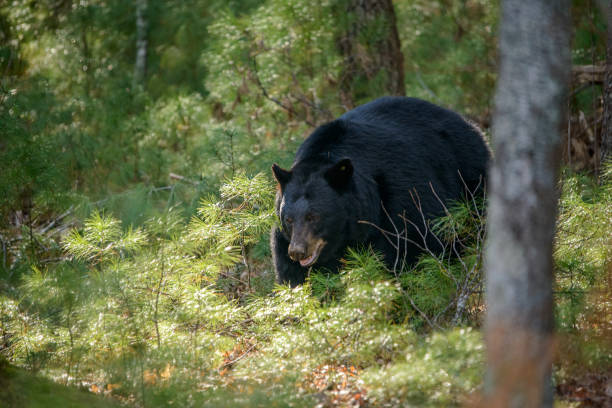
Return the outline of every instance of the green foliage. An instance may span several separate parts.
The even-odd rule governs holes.
[[[315,3],[304,1],[271,0],[247,15],[236,16],[230,12],[222,13],[209,29],[213,40],[202,58],[208,65],[210,74],[206,80],[206,88],[217,119],[225,122],[232,128],[242,130],[249,139],[252,151],[257,153],[281,150],[280,157],[286,156],[283,151],[292,151],[313,125],[331,119],[331,112],[342,113],[335,86],[340,68],[340,59],[334,41],[332,2],[322,1]],[[279,154],[275,152],[275,157],[268,156],[268,163],[279,159]]]
[[[475,373],[481,365],[480,349],[471,346],[476,341],[457,334],[417,335],[410,326],[395,319],[403,300],[402,287],[387,271],[379,255],[366,251],[349,250],[344,271],[334,276],[315,272],[306,284],[298,288],[253,286],[245,290],[249,278],[271,281],[272,277],[261,273],[270,268],[268,255],[259,260],[250,253],[267,235],[273,219],[273,188],[262,174],[250,178],[240,174],[220,187],[220,197],[202,200],[197,216],[187,223],[171,206],[161,215],[150,219],[139,228],[123,227],[119,221],[105,213],[93,212],[80,229],[69,232],[62,244],[70,258],[54,267],[35,268],[23,278],[19,298],[1,297],[0,338],[9,339],[2,351],[13,362],[70,383],[89,383],[123,398],[129,398],[150,406],[166,406],[169,402],[209,406],[311,406],[318,386],[312,379],[326,367],[359,367],[371,382],[373,398],[382,404],[392,404],[396,396],[385,390],[375,391],[383,371],[401,370],[407,352],[423,379],[416,394],[406,394],[407,402],[435,394],[433,401],[457,403],[463,393],[473,391],[472,375],[455,380],[442,372],[442,367],[450,373],[463,369],[463,360]],[[431,363],[426,348],[432,349],[436,358]],[[333,376],[328,379],[332,384],[342,380]],[[442,343],[457,351],[452,353],[442,347]],[[231,300],[243,291],[247,295]],[[445,365],[444,359],[457,359]],[[410,381],[399,377],[397,383]]]
[[[373,402],[386,406],[408,405],[413,406],[458,406],[461,401],[452,397],[458,394],[463,395],[473,393],[480,387],[483,374],[483,342],[480,334],[468,327],[435,334],[407,348],[402,357],[387,366],[371,368],[363,374],[364,383],[373,390],[370,397]]]
[[[446,215],[430,223],[429,229],[443,249],[441,253],[426,251],[420,258],[417,264],[399,277],[405,292],[405,298],[409,299],[408,315],[415,327],[442,327],[449,324],[453,326],[463,321],[470,322],[478,322],[480,309],[482,305],[482,254],[485,238],[484,199],[471,197],[467,200],[457,202],[447,208]]]
[[[27,89],[9,88],[12,83],[0,83],[0,133],[2,137],[0,144],[0,160],[3,164],[3,176],[0,180],[0,217],[4,218],[13,210],[39,206],[46,209],[50,206],[57,205],[59,201],[69,195],[69,176],[64,158],[55,153],[61,149],[59,140],[45,136],[46,121],[55,120],[63,122],[62,113],[55,110],[45,112],[46,107],[55,103],[54,98],[38,89]],[[38,82],[34,86],[41,86]]]
[[[205,105],[203,81],[206,64],[200,58],[206,44],[207,28],[223,2],[196,1],[164,2],[151,1],[147,16],[150,28],[147,89],[139,91],[130,88],[135,49],[132,40],[134,3],[118,1],[99,3],[83,2],[73,7],[57,6],[41,2],[16,1],[0,8],[3,34],[0,40],[2,55],[7,53],[9,67],[2,71],[18,74],[2,77],[0,84],[0,130],[3,137],[0,146],[0,161],[14,164],[0,183],[0,215],[4,221],[13,212],[31,203],[41,213],[64,210],[75,193],[97,199],[145,184],[145,188],[168,186],[170,173],[179,174],[187,185],[197,185],[196,191],[172,190],[181,202],[195,204],[200,191],[215,192],[222,178],[248,166],[261,169],[259,164],[252,165],[253,152],[257,152],[239,130],[231,147],[225,132],[229,127],[210,123],[210,109]],[[231,168],[219,157],[219,151],[228,152],[236,159]],[[150,207],[166,200],[167,196],[144,203]],[[18,68],[26,57],[29,68],[27,73]],[[131,218],[130,222],[140,223],[144,220]]]
[[[254,248],[265,239],[273,219],[273,187],[261,174],[251,177],[239,175],[222,186],[218,198],[212,196],[202,201],[197,216],[187,223],[172,206],[137,228],[123,228],[118,220],[95,211],[80,229],[68,233],[62,245],[72,258],[52,268],[35,268],[23,280],[19,298],[1,297],[0,338],[9,339],[2,351],[11,361],[74,384],[85,381],[122,398],[131,398],[150,406],[164,406],[168,403],[233,406],[300,406],[313,404],[315,394],[321,392],[321,373],[352,366],[361,373],[353,391],[379,406],[403,404],[446,406],[459,405],[480,387],[483,368],[482,339],[473,329],[430,330],[456,322],[447,310],[458,309],[458,283],[468,275],[479,281],[477,246],[467,246],[481,241],[482,224],[465,225],[471,208],[466,204],[452,206],[447,216],[432,225],[432,230],[452,243],[463,239],[463,256],[446,263],[432,256],[423,257],[417,266],[397,278],[389,273],[380,256],[367,249],[349,251],[341,274],[312,273],[305,285],[295,288],[248,285],[249,277],[269,282],[269,254],[262,259],[251,255]],[[608,215],[609,183],[586,190],[570,177],[563,198],[559,244],[566,236],[575,236],[576,222],[599,228]],[[558,261],[578,258],[577,249],[597,278],[608,254],[595,249],[584,250],[569,243],[556,252]],[[583,347],[577,352],[599,364],[606,358],[600,346]],[[346,386],[342,376],[327,374],[325,392]],[[591,231],[589,236],[599,248],[607,235]],[[566,213],[567,203],[577,200],[583,209]],[[585,289],[592,285],[585,274]]]
[[[612,228],[612,166],[609,162],[603,171],[601,184],[599,185],[589,178],[578,174],[568,174],[564,179],[562,185],[562,196],[559,209],[558,233],[555,250],[555,258],[557,266],[557,290],[562,293],[559,309],[561,327],[574,328],[584,296],[590,288],[599,287],[604,283],[607,264],[612,257],[612,249],[610,245],[610,232]]]
[[[146,237],[143,231],[130,229],[123,234],[118,220],[103,216],[98,212],[94,212],[85,223],[83,234],[75,230],[71,231],[64,241],[64,246],[65,250],[79,260],[97,263],[107,260],[111,260],[118,257],[124,257],[127,253],[136,251],[142,247]]]
[[[204,277],[210,281],[216,280],[220,272],[242,261],[247,270],[249,282],[251,272],[248,259],[250,250],[261,241],[263,236],[270,230],[274,218],[273,199],[273,190],[271,184],[261,173],[250,179],[240,174],[220,188],[222,202],[217,201],[213,196],[203,200],[198,211],[198,216],[192,218],[184,244],[191,252],[199,257]]]
[[[572,0],[572,17],[574,28],[574,32],[572,56],[572,62],[577,65],[585,65],[596,64],[605,59],[606,51],[606,19],[605,15],[599,7],[597,3],[590,3],[586,0]]]
[[[499,7],[499,3],[482,0],[459,2],[445,0],[427,1],[395,2],[399,22],[398,28],[406,65],[406,86],[408,94],[450,107],[472,117],[486,120],[492,109],[492,100],[497,69],[496,56],[496,44]]]
[[[600,184],[588,177],[578,174],[566,173],[563,179],[555,252],[556,274],[556,321],[561,334],[561,350],[559,361],[562,376],[590,369],[608,369],[612,363],[609,351],[610,347],[609,323],[610,309],[609,303],[610,293],[610,261],[612,257],[612,244],[609,233],[612,229],[612,161],[603,166]]]

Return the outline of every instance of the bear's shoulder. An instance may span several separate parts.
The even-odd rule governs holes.
[[[412,97],[394,96],[385,96],[360,106],[340,116],[341,120],[360,123],[371,123],[373,122],[382,124],[399,119],[409,119],[413,120],[432,115],[439,116],[454,115],[454,112],[448,110],[424,100]]]
[[[319,127],[307,138],[297,151],[295,164],[308,160],[328,161],[333,162],[341,158],[340,156],[347,153],[348,146],[375,148],[372,143],[377,139],[379,144],[383,144],[387,138],[390,144],[394,139],[406,133],[409,129],[417,127],[435,127],[438,121],[453,117],[454,113],[431,103],[417,98],[394,96],[385,96],[360,106],[346,113],[338,118]],[[350,153],[364,153],[351,151]]]

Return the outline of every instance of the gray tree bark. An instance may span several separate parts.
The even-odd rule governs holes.
[[[485,325],[487,352],[487,372],[485,384],[485,407],[536,407],[553,406],[551,381],[553,316],[552,286],[553,272],[552,254],[558,195],[556,187],[560,155],[560,139],[571,67],[570,58],[569,0],[503,0],[500,36],[500,70],[495,100],[496,108],[493,120],[493,137],[495,157],[489,180],[488,241],[485,254],[487,312]]]
[[[146,77],[147,63],[148,33],[148,23],[147,16],[148,0],[136,0],[136,49],[137,47],[136,59],[134,69],[133,86],[134,88],[143,84]]]
[[[340,7],[337,12],[344,25],[342,34],[338,41],[341,53],[344,57],[344,67],[340,83],[341,97],[343,104],[348,108],[354,108],[356,99],[387,95],[405,95],[405,90],[403,61],[394,8],[391,0],[338,0]],[[373,95],[371,90],[367,88],[367,84],[371,84],[382,78],[382,88],[377,90],[380,95]]]
[[[606,16],[607,24],[607,37],[606,60],[606,68],[603,92],[603,122],[601,138],[600,156],[600,160],[602,164],[612,157],[612,71],[612,1],[605,5],[602,8]]]

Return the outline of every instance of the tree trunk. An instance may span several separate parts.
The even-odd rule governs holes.
[[[552,310],[552,252],[556,218],[558,193],[556,188],[564,110],[570,73],[570,51],[569,0],[503,0],[500,38],[500,71],[496,95],[496,110],[493,121],[495,161],[492,166],[489,180],[488,239],[485,255],[487,305],[486,336],[488,365],[485,386],[485,407],[535,407],[552,406],[551,374],[553,317]]]
[[[148,30],[147,12],[148,4],[148,0],[136,0],[136,31],[137,41],[136,46],[137,50],[134,70],[133,87],[143,86],[146,75],[147,64]]]
[[[396,22],[395,12],[391,0],[339,0],[338,16],[343,27],[341,36],[338,41],[340,50],[344,58],[344,66],[340,83],[341,99],[346,108],[350,109],[363,100],[384,95],[405,95],[403,57]]]
[[[603,92],[603,122],[601,138],[600,161],[603,164],[612,157],[612,70],[612,1],[609,1],[604,10],[607,22],[607,37],[606,60],[606,67]]]

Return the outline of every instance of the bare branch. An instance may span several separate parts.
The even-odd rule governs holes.
[[[481,266],[482,262],[482,249],[486,231],[482,212],[479,208],[475,193],[481,189],[482,178],[473,192],[469,189],[463,177],[459,174],[466,191],[466,202],[469,207],[469,213],[475,216],[474,242],[469,243],[463,240],[456,226],[458,222],[430,182],[429,185],[433,195],[440,204],[450,224],[451,239],[441,237],[431,229],[430,224],[423,210],[419,195],[416,190],[410,192],[411,197],[419,218],[418,226],[414,219],[407,217],[405,211],[397,215],[404,225],[402,231],[381,201],[381,207],[391,227],[391,231],[368,221],[358,221],[360,223],[372,226],[382,234],[396,252],[395,259],[391,270],[398,281],[400,272],[409,273],[406,269],[406,257],[409,249],[408,245],[412,245],[432,258],[445,276],[452,281],[455,287],[455,294],[449,302],[433,316],[428,316],[418,306],[407,290],[401,288],[404,299],[408,300],[411,306],[427,323],[432,328],[439,328],[439,318],[448,314],[449,309],[454,308],[454,312],[451,321],[452,326],[458,324],[465,315],[469,300],[474,294],[481,292],[482,282]],[[468,262],[464,259],[465,251],[472,246],[476,252],[474,262]],[[453,262],[457,262],[461,269],[462,273],[453,273],[450,266]],[[418,237],[415,242],[413,232],[408,228],[413,228]],[[436,249],[429,246],[433,241],[437,244]]]
[[[263,96],[292,115],[298,116],[298,114],[292,107],[285,104],[276,98],[270,95],[267,90],[264,86],[259,77],[257,65],[255,56],[251,58],[252,66],[252,71],[253,77]],[[316,123],[313,122],[304,117],[302,118],[309,126],[315,127]]]

